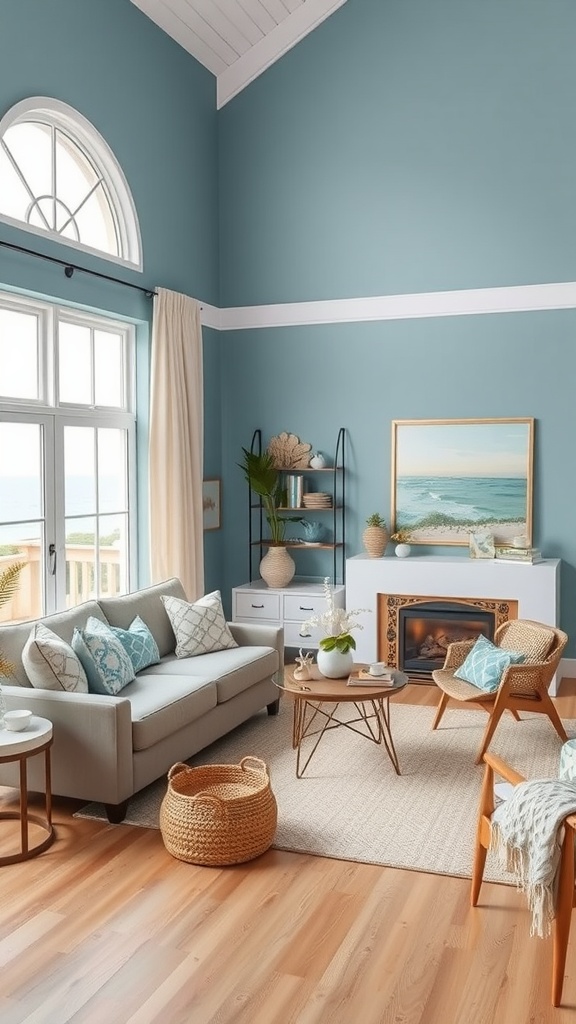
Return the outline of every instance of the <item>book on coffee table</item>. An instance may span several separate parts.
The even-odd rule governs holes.
[[[394,676],[392,671],[388,669],[377,675],[372,674],[366,669],[359,669],[352,672],[348,678],[347,685],[352,686],[362,686],[366,687],[371,685],[379,687],[387,686],[392,687],[394,684]]]

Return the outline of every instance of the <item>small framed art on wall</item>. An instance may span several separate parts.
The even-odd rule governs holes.
[[[219,529],[221,525],[221,482],[219,478],[212,478],[203,481],[203,527],[205,531]]]

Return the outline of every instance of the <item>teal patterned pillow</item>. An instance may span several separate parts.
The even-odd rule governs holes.
[[[109,625],[93,617],[89,617],[86,628],[82,630],[75,627],[72,640],[72,647],[79,659],[86,673],[89,692],[115,696],[135,678],[134,668],[130,659],[120,640],[113,634]]]
[[[502,649],[494,645],[484,636],[480,635],[463,663],[454,673],[455,677],[471,683],[486,692],[495,692],[498,688],[505,669],[511,664],[518,664],[524,662],[526,655],[516,652]]]
[[[141,617],[137,615],[132,622],[127,630],[113,626],[109,627],[112,633],[119,639],[130,658],[136,673],[151,665],[159,663],[160,659],[159,649],[151,632]]]

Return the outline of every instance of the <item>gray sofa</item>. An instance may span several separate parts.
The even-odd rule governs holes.
[[[168,771],[175,762],[187,759],[265,707],[270,715],[277,713],[279,692],[274,682],[283,672],[283,630],[272,626],[227,623],[239,647],[187,658],[175,658],[175,637],[160,595],[187,598],[179,580],[173,580],[123,596],[88,602],[40,620],[70,644],[75,626],[83,629],[90,615],[126,630],[137,614],[143,619],[155,638],[161,657],[160,663],[145,669],[115,697],[94,694],[32,688],[20,659],[34,622],[0,625],[0,649],[14,667],[11,678],[2,680],[7,709],[25,708],[53,722],[52,785],[53,794],[105,803],[109,821],[122,821],[129,797]],[[44,789],[41,759],[35,758],[29,763],[29,784],[32,789]],[[0,765],[0,785],[18,785],[17,765]]]

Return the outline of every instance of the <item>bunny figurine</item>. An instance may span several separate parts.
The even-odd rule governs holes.
[[[299,649],[299,656],[295,659],[297,666],[293,673],[294,679],[298,681],[303,681],[310,680],[312,677],[311,669],[313,661],[313,653],[311,652],[303,655],[303,649]]]

